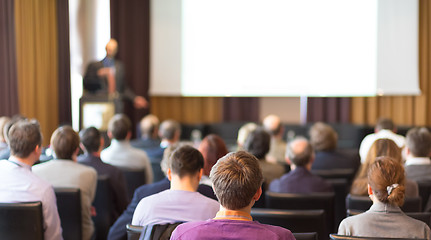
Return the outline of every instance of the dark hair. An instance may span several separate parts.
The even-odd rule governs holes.
[[[190,146],[186,145],[187,146],[182,146],[178,148],[171,154],[169,164],[170,164],[170,168],[173,174],[177,175],[181,178],[187,175],[192,175],[197,173],[203,168],[204,164],[204,160],[202,154],[196,149]]]
[[[314,124],[313,125],[309,131],[310,138],[310,142],[313,147],[316,151],[322,151],[335,150],[337,145],[338,136],[334,129],[329,125],[322,122],[318,122]]]
[[[109,122],[108,126],[108,130],[112,135],[113,138],[117,140],[122,140],[126,139],[127,135],[131,129],[131,124],[132,126],[130,119],[124,114],[118,114],[114,115]]]
[[[373,191],[373,195],[381,202],[385,203],[389,203],[395,205],[400,206],[404,203],[405,189],[405,175],[404,168],[399,161],[393,159],[385,156],[386,157],[378,157],[374,163],[370,167],[368,174],[368,183]],[[399,184],[389,192],[388,188],[390,186],[394,184]]]
[[[226,145],[222,138],[215,134],[210,134],[203,139],[199,146],[199,150],[203,156],[205,162],[204,165],[204,175],[209,176],[211,169],[217,161],[219,159],[227,154],[228,152]]]
[[[42,136],[40,130],[40,126],[37,120],[21,120],[14,123],[8,132],[9,142],[9,146],[11,151],[11,155],[22,158],[28,157],[31,153],[35,150],[36,146],[41,146],[42,142]]]
[[[377,130],[381,130],[385,129],[387,130],[391,130],[391,131],[395,129],[395,125],[391,119],[387,118],[379,118],[376,124],[376,128]]]
[[[233,210],[241,209],[249,205],[253,197],[262,185],[263,179],[262,171],[259,164],[259,160],[251,154],[244,151],[239,151],[237,152],[228,154],[217,162],[213,167],[210,174],[210,179],[212,180],[215,193],[221,205],[226,208]]]
[[[265,159],[265,155],[269,152],[271,138],[268,132],[263,129],[262,127],[258,127],[258,128],[250,133],[247,138],[244,144],[244,150],[252,154],[257,158],[261,160]]]
[[[418,127],[410,129],[407,133],[406,140],[406,145],[413,155],[417,157],[428,157],[430,153],[431,149],[431,135],[427,128],[423,127],[420,128]]]
[[[100,149],[101,141],[101,135],[98,129],[94,127],[90,127],[80,131],[79,135],[81,140],[81,142],[84,146],[85,147],[85,151],[91,154],[92,153],[96,152]]]
[[[56,158],[63,159],[72,159],[72,157],[76,150],[77,149],[79,148],[79,144],[80,140],[79,135],[75,132],[71,126],[64,126],[57,128],[54,132],[51,137],[51,146],[55,153]]]
[[[162,122],[159,129],[159,134],[161,138],[169,140],[173,140],[178,132],[179,134],[181,130],[181,127],[179,123],[173,120],[166,120]]]
[[[314,152],[313,148],[308,140],[303,137],[298,137],[293,140],[287,144],[286,150],[286,154],[290,161],[297,166],[304,166],[308,164],[311,160],[313,156]],[[298,146],[299,142],[304,142],[305,146]]]

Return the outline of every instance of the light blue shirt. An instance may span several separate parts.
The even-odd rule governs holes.
[[[153,174],[151,164],[148,156],[144,150],[138,149],[132,147],[129,141],[125,140],[124,141],[120,141],[113,139],[110,146],[101,152],[101,157],[102,161],[108,164],[118,167],[122,168],[137,169],[145,169],[146,174],[146,178],[147,184],[152,182],[153,178]]]
[[[179,222],[201,221],[214,218],[218,211],[220,206],[218,202],[203,195],[197,192],[178,190],[169,190],[171,189],[143,198],[139,203],[135,210],[132,221],[132,225],[138,225],[142,226],[158,224],[163,224]]]
[[[44,238],[47,240],[55,240],[62,239],[62,231],[59,217],[57,209],[56,198],[52,186],[48,183],[31,172],[31,166],[24,164],[12,156],[7,160],[0,160],[0,202],[8,203],[19,202],[24,202],[41,201],[42,203],[44,226]]]

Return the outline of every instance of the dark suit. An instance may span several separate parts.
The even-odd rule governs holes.
[[[113,215],[114,219],[118,218],[120,215],[126,208],[129,201],[127,193],[126,181],[123,174],[121,170],[111,165],[102,162],[100,158],[89,154],[88,154],[78,156],[78,162],[85,165],[92,167],[97,171],[98,175],[105,175],[109,177],[109,182],[114,194],[113,198],[114,202],[113,204],[115,209],[113,209]]]
[[[164,173],[162,172],[160,164],[162,160],[164,152],[164,148],[160,148],[160,140],[158,139],[146,138],[138,138],[140,139],[135,139],[130,142],[133,147],[138,148],[145,151],[150,159],[151,164],[153,172],[153,181],[155,182],[161,180],[165,177]]]
[[[297,167],[296,169],[284,175],[279,179],[273,180],[269,186],[269,191],[273,192],[286,193],[303,193],[326,192],[333,192],[333,186],[327,182],[323,179],[318,176],[314,175],[304,167]]]
[[[354,169],[356,172],[360,165],[360,158],[358,152],[351,152],[336,150],[334,151],[316,151],[315,155],[315,159],[312,166],[312,170],[321,170],[342,169]]]
[[[106,67],[103,62],[104,60],[96,62],[91,62],[88,66],[85,74],[83,80],[84,89],[91,93],[96,93],[100,92],[103,93],[107,93],[108,87],[108,83],[106,77],[99,77],[97,73],[102,68]],[[115,72],[116,91],[119,93],[121,98],[126,100],[133,101],[136,95],[128,88],[126,83],[124,79],[124,67],[120,60],[114,60]]]
[[[141,186],[135,190],[133,198],[131,202],[127,208],[123,213],[111,227],[108,236],[108,240],[118,240],[122,239],[127,240],[126,224],[131,223],[135,209],[142,198],[149,196],[162,191],[166,190],[170,188],[170,181],[166,178],[151,184]],[[197,191],[204,195],[213,199],[217,200],[210,186],[200,184]]]

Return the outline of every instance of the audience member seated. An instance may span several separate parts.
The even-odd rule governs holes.
[[[131,145],[136,148],[143,150],[147,153],[151,163],[161,164],[159,163],[162,161],[164,149],[160,147],[160,140],[158,136],[159,126],[159,119],[155,115],[149,114],[143,118],[140,122],[140,127],[141,137],[137,139],[131,141]]]
[[[290,164],[292,171],[284,175],[279,179],[274,180],[269,187],[269,191],[281,193],[304,193],[327,192],[333,192],[333,186],[320,177],[315,175],[310,172],[314,159],[314,150],[306,138],[298,137],[288,143],[286,151],[287,162]]]
[[[131,169],[144,169],[146,173],[146,179],[147,183],[151,183],[153,178],[152,168],[148,157],[145,151],[138,149],[134,148],[130,145],[131,131],[131,121],[126,115],[122,114],[117,114],[109,121],[108,128],[108,135],[111,140],[110,146],[101,152],[101,158],[103,162],[110,164],[117,167]]]
[[[282,165],[277,163],[273,163],[266,161],[266,156],[269,151],[270,147],[270,140],[271,142],[270,135],[262,128],[260,127],[255,130],[249,134],[244,145],[244,150],[252,154],[259,159],[259,163],[263,173],[264,183],[264,190],[268,189],[268,185],[275,179],[280,178],[285,172],[285,167]]]
[[[94,225],[91,216],[95,214],[92,205],[95,195],[97,180],[97,173],[93,168],[77,163],[77,156],[79,152],[79,146],[80,142],[79,135],[69,126],[64,126],[55,130],[51,138],[51,146],[54,152],[55,159],[33,166],[33,172],[40,177],[52,184],[54,188],[79,188],[81,192],[82,226],[83,234],[82,239],[87,240],[92,239],[94,231]]]
[[[200,183],[207,185],[212,187],[212,183],[209,178],[210,172],[212,168],[221,157],[225,156],[228,152],[227,148],[222,138],[214,134],[210,134],[203,139],[200,144],[198,149],[203,156],[204,160],[203,174]]]
[[[262,193],[263,176],[259,164],[259,160],[252,155],[243,151],[235,153],[231,153],[220,159],[212,169],[210,175],[214,185],[214,189],[218,199],[220,200],[220,209],[215,218],[205,221],[185,223],[178,226],[174,231],[171,237],[172,240],[181,239],[265,239],[269,240],[274,239],[295,239],[292,233],[285,228],[263,224],[253,220],[250,214],[253,204],[258,200]]]
[[[367,135],[363,140],[360,145],[359,153],[360,153],[361,162],[364,163],[367,156],[368,152],[375,140],[379,139],[386,138],[393,140],[398,146],[399,148],[403,148],[405,145],[405,137],[397,134],[396,133],[397,128],[396,127],[392,120],[387,118],[380,118],[377,122],[377,123],[374,129],[375,133]]]
[[[114,208],[112,212],[113,219],[117,219],[120,215],[126,208],[129,202],[127,192],[126,181],[123,174],[121,170],[111,165],[102,162],[100,158],[100,154],[103,148],[104,144],[104,139],[99,130],[93,127],[89,127],[91,128],[84,129],[80,131],[81,146],[85,153],[78,157],[78,162],[88,166],[94,168],[99,176],[109,176],[109,183],[113,192],[113,204]]]
[[[269,132],[271,136],[271,140],[270,149],[266,157],[267,161],[283,164],[285,163],[286,142],[283,140],[284,128],[279,117],[275,115],[269,115],[264,118],[263,122],[263,126],[265,130]]]
[[[7,160],[0,161],[0,202],[8,203],[19,202],[24,202],[41,201],[43,212],[44,240],[54,240],[63,239],[61,226],[57,208],[56,198],[51,184],[37,176],[31,171],[31,166],[38,161],[40,155],[42,150],[42,138],[39,123],[34,120],[31,121],[23,120],[16,123],[9,131],[9,144],[11,151],[11,157]]]
[[[354,154],[340,151],[337,147],[338,136],[334,129],[327,124],[321,122],[317,122],[311,127],[309,132],[310,138],[310,142],[313,147],[315,151],[315,159],[311,169],[327,170],[334,169],[354,169],[355,173],[357,171],[361,163],[358,153]]]
[[[8,149],[8,145],[6,141],[5,134],[3,130],[5,126],[11,119],[9,117],[3,116],[4,117],[0,117],[0,155],[3,150]]]
[[[3,136],[6,142],[7,144],[8,142],[8,135],[9,131],[14,124],[19,121],[27,119],[25,117],[18,115],[14,115],[11,120],[6,123],[2,130],[3,132]],[[7,146],[7,147],[0,151],[0,160],[3,159],[7,159],[11,156],[11,152],[9,146]]]
[[[397,146],[395,142],[389,139],[377,139],[372,145],[369,151],[365,162],[361,166],[352,184],[350,194],[355,195],[363,196],[367,196],[368,192],[367,185],[368,185],[367,174],[371,165],[373,165],[376,158],[383,156],[387,156],[398,161],[401,165],[402,161],[401,149]],[[418,187],[417,183],[409,179],[406,179],[405,188],[405,195],[408,197],[416,197],[419,195],[418,191]]]
[[[248,123],[247,123],[242,126],[241,127],[238,132],[237,141],[237,151],[244,150],[244,144],[247,138],[250,133],[258,128],[258,126],[256,123],[250,122]]]
[[[127,240],[126,225],[131,223],[134,212],[140,200],[146,197],[160,192],[166,190],[170,188],[170,182],[167,177],[162,180],[151,184],[143,185],[136,189],[132,200],[128,207],[111,227],[108,236],[108,240]],[[166,176],[169,163],[171,154],[175,149],[185,145],[186,144],[181,143],[177,143],[166,148],[161,164],[162,170]],[[212,198],[217,200],[213,192],[212,187],[202,184],[200,184],[198,188],[198,192],[205,196]]]
[[[175,144],[175,143],[179,142],[181,134],[181,126],[177,121],[173,120],[166,120],[161,123],[159,131],[159,136],[162,140],[160,146],[164,149],[171,145]]]
[[[343,219],[339,227],[338,234],[345,235],[366,237],[393,238],[412,238],[431,239],[431,233],[430,229],[426,223],[414,219],[405,215],[399,207],[404,203],[405,184],[405,176],[404,169],[399,161],[388,157],[378,157],[370,167],[368,173],[368,193],[373,202],[373,204],[367,212]]]
[[[200,152],[195,148],[186,145],[175,150],[171,155],[167,172],[168,177],[171,182],[169,189],[142,199],[137,206],[132,219],[132,225],[144,226],[149,225],[206,220],[214,217],[218,210],[219,206],[218,202],[203,195],[197,192],[199,182],[203,172],[204,161]]]
[[[406,146],[405,150],[406,156],[406,161],[405,166],[406,176],[410,179],[417,181],[431,181],[431,161],[429,157],[431,150],[431,135],[427,128],[421,127],[423,128],[414,128],[409,130],[407,134]]]

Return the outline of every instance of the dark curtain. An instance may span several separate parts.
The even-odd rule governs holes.
[[[312,122],[321,121],[331,123],[350,123],[351,107],[351,103],[350,105],[351,98],[342,98],[330,97],[326,98],[320,97],[309,97],[307,101],[307,122]]]
[[[150,0],[110,0],[111,14],[111,36],[119,42],[119,47],[117,56],[119,60],[123,61],[125,68],[125,79],[129,87],[133,90],[135,94],[143,96],[149,101],[148,93],[149,85],[149,45],[150,23]],[[144,115],[148,113],[148,109],[142,110],[138,110],[133,108],[132,104],[126,104],[125,111],[135,125]]]
[[[71,124],[72,120],[71,105],[71,97],[70,74],[70,56],[69,33],[69,15],[68,0],[57,0],[57,12],[58,48],[58,59],[59,63],[58,76],[58,97],[59,105],[58,103],[59,111],[59,121],[60,125],[67,124]]]
[[[19,108],[17,84],[16,48],[15,41],[15,32],[14,9],[14,0],[0,0],[0,116],[12,116],[19,113]]]
[[[223,99],[223,121],[248,121],[259,122],[259,98],[255,97],[227,97]]]

